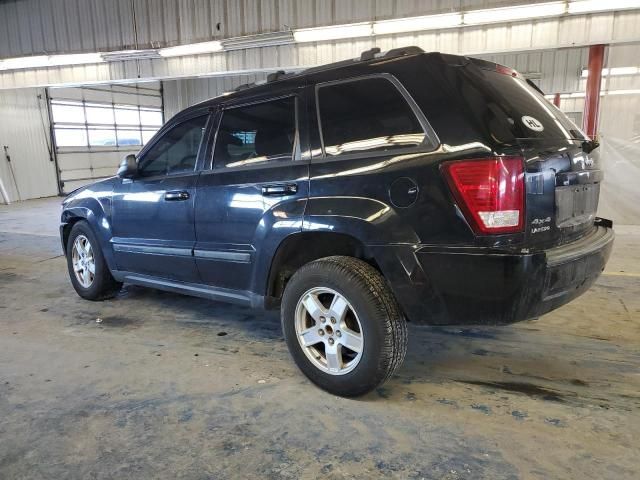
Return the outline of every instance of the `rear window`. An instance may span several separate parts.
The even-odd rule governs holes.
[[[392,82],[382,77],[361,79],[318,86],[318,102],[322,135],[326,155],[331,156],[368,151],[384,151],[421,145],[425,140],[425,133],[416,115],[404,97]]]
[[[474,73],[478,70],[465,68],[465,77],[471,83],[462,90],[465,99],[480,116],[479,120],[487,125],[496,139],[504,141],[509,137],[524,138],[552,138],[585,139],[584,135],[577,126],[558,109],[544,98],[540,93],[521,78],[489,69],[481,69],[484,79],[478,79]]]

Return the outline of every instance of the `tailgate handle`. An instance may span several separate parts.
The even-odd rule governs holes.
[[[187,200],[191,197],[190,196],[189,192],[185,191],[170,191],[165,193],[164,198],[167,201],[182,201]]]
[[[298,192],[298,186],[294,183],[289,184],[284,184],[266,185],[262,186],[261,192],[263,196],[273,196],[292,195]]]

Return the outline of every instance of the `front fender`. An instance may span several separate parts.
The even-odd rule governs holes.
[[[63,209],[61,215],[61,239],[64,238],[64,230],[70,225],[81,219],[87,221],[97,238],[106,262],[110,270],[114,270],[116,266],[111,242],[112,234],[111,216],[112,189],[110,184],[106,185],[95,184],[69,197],[63,202]],[[66,245],[63,239],[63,250],[66,255]]]

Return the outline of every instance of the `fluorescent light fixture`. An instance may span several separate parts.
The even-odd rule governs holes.
[[[619,90],[614,90],[606,92],[604,92],[608,95],[636,95],[640,94],[640,89],[623,89]]]
[[[561,1],[544,3],[524,5],[510,7],[470,11],[464,13],[463,19],[463,23],[467,25],[471,25],[495,23],[524,20],[563,15],[566,11],[566,3]]]
[[[640,0],[579,0],[577,1],[570,1],[568,4],[568,14],[579,14],[596,12],[640,8]]]
[[[102,54],[102,58],[107,62],[122,61],[134,60],[149,59],[160,58],[158,50],[152,49],[147,49],[143,50],[129,50],[106,52]]]
[[[614,67],[610,68],[602,68],[602,76],[610,76],[635,75],[640,73],[640,67]],[[588,69],[583,69],[581,74],[582,78],[588,78]]]
[[[379,35],[407,32],[448,28],[460,26],[462,22],[462,13],[451,13],[449,14],[433,15],[427,16],[388,20],[374,22],[373,27],[374,34]]]
[[[181,45],[159,49],[158,53],[163,57],[170,57],[191,55],[218,52],[223,49],[221,41],[208,41],[210,42],[205,42]]]
[[[0,71],[7,70],[37,68],[44,68],[58,66],[88,64],[101,63],[104,61],[99,53],[87,53],[83,54],[75,54],[53,55],[49,56],[45,55],[11,58],[0,60]]]
[[[289,44],[294,43],[293,32],[291,31],[281,31],[279,32],[273,32],[225,39],[221,41],[224,50],[227,51],[250,48],[254,48],[274,46]]]
[[[295,41],[300,43],[321,41],[372,36],[372,24],[368,22],[366,23],[350,24],[294,30],[293,33]]]

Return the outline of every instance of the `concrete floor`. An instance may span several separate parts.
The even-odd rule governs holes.
[[[81,300],[71,288],[57,238],[58,198],[0,207],[0,478],[217,478],[428,478],[461,479],[640,478],[640,227],[618,227],[616,248],[608,269],[594,288],[578,300],[534,322],[499,328],[410,328],[409,354],[403,367],[392,380],[372,394],[358,400],[339,399],[316,388],[299,373],[289,357],[282,338],[277,313],[258,313],[242,308],[129,286],[114,300],[96,303]]]

